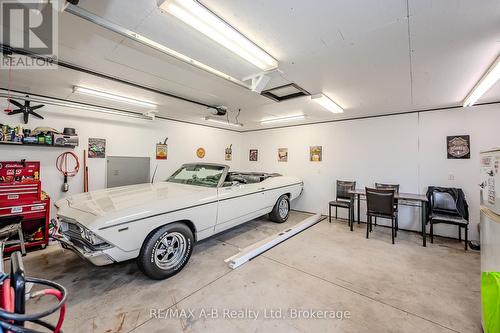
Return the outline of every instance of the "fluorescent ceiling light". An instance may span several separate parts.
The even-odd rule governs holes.
[[[297,116],[280,117],[261,120],[261,123],[262,125],[275,123],[279,122],[283,122],[294,121],[305,119],[305,115],[295,115]]]
[[[270,70],[278,67],[278,61],[271,56],[243,35],[196,0],[159,0],[159,7],[205,35],[226,48],[264,71]]]
[[[162,44],[148,38],[134,31],[125,28],[90,12],[81,7],[70,4],[68,4],[65,11],[121,35],[158,51],[169,56],[173,57],[190,65],[198,68],[224,79],[243,87],[250,89],[249,85],[242,81],[194,59],[172,49]]]
[[[220,124],[236,127],[243,127],[243,124],[230,122],[226,120],[219,118],[207,116],[206,118],[205,116],[205,120],[208,121]]]
[[[74,86],[73,90],[74,92],[93,96],[107,99],[120,102],[137,105],[139,106],[151,108],[155,108],[157,105],[151,102],[147,101],[139,100],[110,93],[96,90],[84,87]]]
[[[474,87],[470,93],[465,98],[463,106],[466,107],[474,105],[478,99],[492,87],[500,78],[500,55],[488,70]]]
[[[344,111],[343,109],[332,100],[330,98],[323,94],[312,95],[311,98],[312,100],[320,105],[329,111],[333,113],[343,113]]]
[[[72,109],[77,109],[122,116],[147,120],[152,120],[152,118],[139,113],[124,110],[120,110],[111,108],[95,106],[82,103],[63,100],[47,97],[42,97],[35,95],[31,95],[27,97],[23,94],[18,94],[12,95],[12,93],[5,89],[0,88],[0,97],[11,98],[19,99],[24,100],[51,105],[66,107]]]

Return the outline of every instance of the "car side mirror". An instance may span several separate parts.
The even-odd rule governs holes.
[[[231,186],[232,187],[236,187],[240,185],[240,182],[236,181],[232,181]]]

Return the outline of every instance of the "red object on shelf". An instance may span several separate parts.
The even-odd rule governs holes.
[[[0,216],[23,216],[22,227],[24,235],[26,249],[38,246],[48,245],[49,233],[50,207],[50,198],[42,194],[40,176],[40,162],[27,162],[8,161],[4,162],[0,162]],[[29,236],[38,232],[39,228],[42,228],[43,239],[35,240],[30,241]],[[4,253],[10,253],[21,248],[18,244],[4,249]]]

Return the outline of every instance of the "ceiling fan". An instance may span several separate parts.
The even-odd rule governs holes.
[[[23,113],[23,119],[25,124],[29,123],[28,122],[29,116],[30,114],[38,118],[43,119],[45,118],[33,111],[35,110],[43,107],[45,105],[41,104],[41,105],[30,106],[30,102],[31,101],[27,100],[24,101],[24,105],[17,101],[9,98],[8,101],[18,107],[19,109],[14,110],[9,112],[8,115],[13,115],[21,113]]]

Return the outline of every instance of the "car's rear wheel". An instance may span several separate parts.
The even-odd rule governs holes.
[[[144,242],[138,258],[138,266],[144,274],[153,279],[165,279],[174,275],[181,271],[188,261],[192,252],[194,241],[194,237],[189,227],[181,223],[172,223],[164,226],[156,230],[149,235]]]
[[[289,197],[287,195],[284,195],[280,196],[275,205],[273,209],[269,215],[269,218],[273,221],[279,223],[283,223],[287,221],[289,215],[290,207]]]

